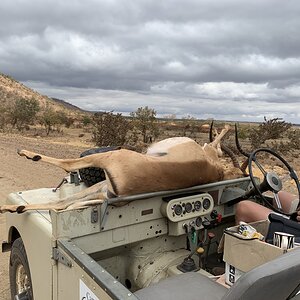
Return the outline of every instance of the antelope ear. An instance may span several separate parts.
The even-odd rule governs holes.
[[[221,146],[219,143],[217,146],[217,151],[218,157],[223,157],[223,152],[221,148]]]

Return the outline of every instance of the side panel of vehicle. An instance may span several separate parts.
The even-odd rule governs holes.
[[[59,262],[57,266],[57,298],[53,299],[62,300],[68,299],[89,300],[91,299],[96,300],[105,300],[116,299],[129,300],[127,299],[136,300],[138,299],[116,279],[88,255],[84,252],[75,244],[71,241],[67,240],[58,240],[58,250],[64,258],[63,262]]]
[[[52,274],[54,265],[54,261],[52,259],[52,250],[53,244],[51,238],[52,233],[51,224],[41,213],[35,212],[27,212],[22,214],[7,214],[6,221],[8,233],[7,242],[12,243],[14,238],[18,237],[18,235],[22,238],[27,256],[31,274],[31,279],[33,287],[34,299],[52,300]],[[17,194],[10,194],[8,200],[10,204],[21,203]]]

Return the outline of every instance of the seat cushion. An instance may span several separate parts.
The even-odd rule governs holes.
[[[227,291],[225,287],[219,284],[205,276],[201,274],[193,272],[191,272],[168,278],[158,283],[148,287],[140,290],[135,293],[136,297],[142,300],[161,300],[159,299],[168,300],[220,300]]]

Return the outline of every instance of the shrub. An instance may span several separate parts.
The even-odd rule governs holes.
[[[264,122],[257,127],[258,128],[253,128],[250,132],[249,137],[252,147],[256,149],[266,142],[268,140],[277,140],[283,137],[283,135],[287,133],[288,131],[292,126],[292,124],[286,122],[279,118],[269,119],[268,121],[266,117],[264,117]],[[276,145],[275,141],[272,145]]]
[[[133,134],[137,135],[141,135],[143,143],[150,143],[154,141],[155,139],[159,134],[159,130],[158,123],[156,117],[156,111],[146,106],[147,107],[142,107],[138,108],[135,112],[130,113],[130,114],[132,118],[132,126],[134,131]]]
[[[42,114],[40,118],[40,121],[41,125],[45,127],[46,133],[48,136],[50,132],[54,130],[54,127],[59,133],[61,129],[61,125],[65,123],[68,118],[66,114],[64,112],[60,111],[56,111],[51,107],[48,105],[45,110]]]
[[[200,132],[200,129],[201,125],[197,119],[189,115],[186,115],[188,116],[182,118],[181,125],[182,125],[181,129],[182,129],[181,135],[184,136],[188,136],[195,139],[196,138],[196,134]]]
[[[10,113],[10,117],[12,126],[17,128],[18,130],[22,130],[29,125],[33,124],[35,120],[35,118],[37,114],[40,109],[38,100],[34,99],[35,98],[29,99],[18,98],[15,102],[11,109]]]
[[[113,114],[113,112],[106,112],[104,113],[96,113],[93,118],[93,125],[94,127],[92,139],[94,143],[98,146],[118,146],[126,144],[126,138],[128,133],[130,129],[130,123],[123,117],[121,113]]]
[[[9,113],[8,109],[7,109],[4,107],[0,107],[0,130],[3,131],[4,131],[6,127],[9,122]]]
[[[92,119],[88,116],[87,117],[86,115],[82,117],[82,123],[84,127],[85,127],[91,124],[92,123]]]

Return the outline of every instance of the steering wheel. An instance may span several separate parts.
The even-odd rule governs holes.
[[[296,173],[293,168],[289,165],[287,161],[274,151],[268,148],[260,148],[251,153],[249,159],[248,163],[249,175],[253,185],[254,189],[259,196],[267,207],[276,212],[289,216],[295,214],[295,212],[287,213],[282,210],[282,206],[279,199],[278,192],[281,191],[283,186],[282,181],[278,175],[274,172],[267,172],[264,168],[259,162],[257,158],[257,154],[265,152],[270,154],[280,160],[285,166],[288,169],[290,178],[294,180],[297,187],[299,200],[300,198],[300,186],[298,178]],[[257,166],[262,173],[264,177],[262,183],[258,184],[253,174],[253,163]],[[267,191],[273,192],[273,197],[275,201],[270,201],[262,194]],[[297,208],[297,210],[300,206],[300,200]],[[270,202],[275,202],[273,204]]]

